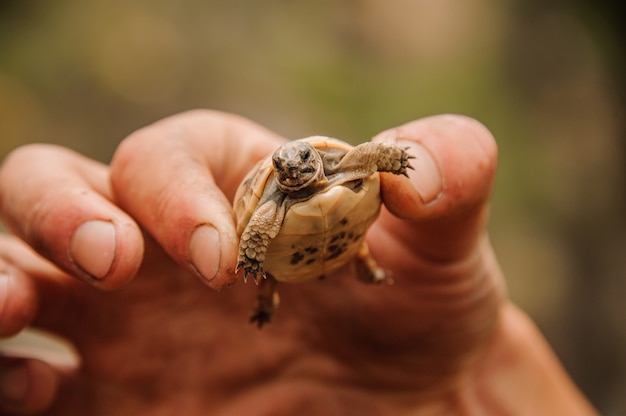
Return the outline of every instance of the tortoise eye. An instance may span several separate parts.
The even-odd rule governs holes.
[[[311,155],[310,151],[308,150],[303,153],[302,154],[301,159],[302,157],[302,161],[308,161],[310,159]]]

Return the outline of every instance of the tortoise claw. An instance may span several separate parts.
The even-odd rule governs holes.
[[[245,262],[241,261],[239,261],[236,266],[235,269],[235,274],[238,274],[239,270],[243,267],[244,272],[243,277],[244,282],[247,282],[248,275],[249,271],[248,268],[244,267],[245,266]]]
[[[254,275],[255,284],[258,285],[259,285],[260,279],[256,273]],[[264,280],[267,279],[266,273],[263,271],[261,271],[261,275]]]
[[[402,164],[402,168],[400,172],[399,173],[408,178],[409,177],[407,171],[407,169],[415,170],[415,168],[411,165],[410,160],[412,159],[416,159],[416,157],[415,156],[408,153],[406,152],[411,148],[407,146],[408,147],[404,147],[404,151],[401,160]]]
[[[250,259],[245,259],[238,262],[235,269],[235,274],[237,274],[241,268],[243,271],[243,279],[246,284],[248,277],[251,274],[255,282],[258,286],[260,280],[259,273],[265,280],[267,277],[261,263],[254,261]]]

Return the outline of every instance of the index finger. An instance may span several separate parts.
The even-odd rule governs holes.
[[[130,136],[121,144],[112,161],[112,185],[117,202],[139,222],[174,260],[207,282],[212,287],[218,289],[235,282],[234,269],[238,239],[234,224],[231,201],[239,183],[250,168],[285,140],[281,137],[244,118],[219,112],[197,110],[170,117],[140,130]]]

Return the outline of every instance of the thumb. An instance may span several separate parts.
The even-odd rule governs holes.
[[[395,142],[400,145],[409,147],[407,151],[416,158],[411,160],[414,170],[409,172],[410,181],[391,175],[381,175],[381,191],[383,200],[388,211],[381,214],[380,225],[401,239],[404,244],[423,257],[438,261],[444,261],[458,259],[468,254],[483,236],[488,214],[488,200],[492,187],[497,161],[497,148],[492,135],[482,124],[471,118],[455,115],[440,115],[414,121],[379,134],[372,140]]]

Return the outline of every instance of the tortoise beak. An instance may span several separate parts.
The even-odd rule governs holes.
[[[296,178],[299,174],[300,169],[298,168],[300,167],[297,162],[292,161],[288,161],[284,167],[283,171],[285,175],[286,175],[292,178]]]

